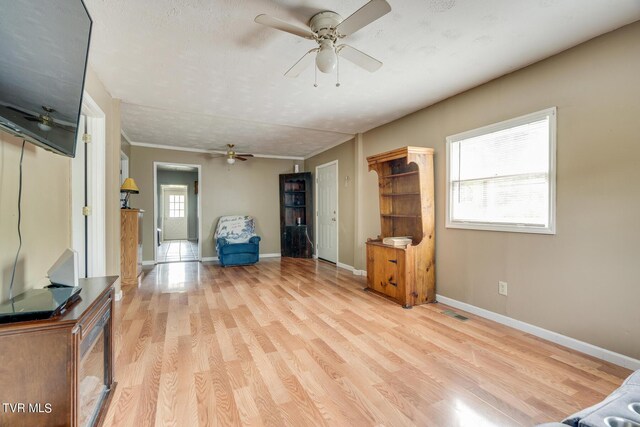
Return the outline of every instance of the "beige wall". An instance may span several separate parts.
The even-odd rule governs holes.
[[[305,170],[312,173],[315,181],[315,168],[320,165],[333,161],[338,160],[338,190],[339,216],[338,220],[339,232],[338,236],[339,244],[339,248],[338,261],[349,266],[354,266],[354,246],[355,194],[355,141],[351,140],[322,153],[305,160]]]
[[[23,166],[22,219],[21,227],[23,244],[19,258],[14,283],[14,295],[35,287],[41,287],[47,283],[46,273],[57,258],[71,244],[70,221],[70,159],[54,154],[27,142],[25,146]],[[17,233],[19,165],[22,140],[0,131],[0,301],[5,301],[9,294],[9,285],[14,261],[19,242]]]
[[[142,209],[146,211],[143,228],[143,259],[147,261],[153,260],[154,229],[153,212],[153,161],[201,165],[201,182],[199,182],[199,193],[202,205],[202,214],[203,258],[217,256],[213,236],[218,218],[225,215],[252,215],[256,220],[257,234],[262,237],[260,253],[280,253],[279,204],[279,174],[292,172],[295,161],[289,160],[255,158],[229,166],[225,162],[225,158],[213,157],[209,154],[131,146],[130,173],[140,189],[140,194],[131,196],[131,206]]]
[[[640,191],[640,83],[640,22],[598,38],[539,63],[491,82],[364,134],[363,157],[405,145],[429,146],[435,148],[437,290],[440,294],[640,359]],[[557,235],[546,235],[445,229],[445,137],[450,135],[546,108],[558,106],[557,157]],[[363,200],[361,221],[365,236],[375,236],[380,231],[376,173],[363,172]],[[498,295],[497,283],[500,279],[509,283],[509,297]],[[364,268],[364,251],[356,253],[357,267]]]
[[[25,149],[23,169],[24,173],[22,225],[23,243],[15,280],[14,295],[30,288],[42,286],[47,283],[46,273],[64,249],[71,246],[71,228],[70,159],[46,151],[27,142]],[[89,67],[84,88],[105,113],[107,129],[106,154],[106,184],[107,198],[106,202],[107,274],[119,274],[119,212],[118,207],[119,187],[120,113],[118,100],[113,100]],[[7,298],[11,272],[18,243],[16,223],[17,219],[17,199],[21,140],[0,131],[0,220],[0,302]]]

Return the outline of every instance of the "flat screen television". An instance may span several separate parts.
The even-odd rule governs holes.
[[[0,129],[25,139],[46,149],[65,156],[74,157],[91,32],[92,20],[82,0],[33,1],[29,0],[0,0]]]

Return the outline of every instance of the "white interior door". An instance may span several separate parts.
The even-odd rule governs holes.
[[[317,222],[316,253],[319,258],[336,263],[338,262],[338,199],[337,176],[337,162],[333,162],[328,164],[316,167]]]
[[[76,145],[76,155],[71,162],[71,167],[72,229],[72,247],[78,254],[79,277],[87,277],[86,270],[86,253],[85,238],[86,234],[85,217],[83,214],[83,208],[85,205],[85,153],[86,146],[82,138],[85,131],[85,125],[86,117],[82,114],[79,120]]]
[[[85,93],[83,101],[83,113],[79,119],[78,139],[76,143],[76,154],[71,163],[72,247],[78,254],[79,277],[97,277],[106,275],[106,254],[105,159],[105,122],[104,115],[97,105]],[[84,134],[88,135],[87,143],[83,138]]]
[[[163,186],[163,213],[162,230],[163,240],[188,240],[188,222],[187,199],[187,186]]]

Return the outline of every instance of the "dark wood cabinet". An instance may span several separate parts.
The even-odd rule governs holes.
[[[367,260],[367,284],[369,290],[383,295],[401,304],[406,308],[435,301],[435,262],[433,149],[418,147],[406,147],[368,157],[369,171],[376,171],[378,175],[380,209],[381,235],[376,239],[369,239],[366,244]],[[407,237],[412,240],[409,245],[397,247],[383,244],[383,239],[390,237]]]
[[[0,350],[2,354],[0,366],[0,393],[3,403],[11,403],[15,410],[0,407],[0,426],[76,426],[80,427],[100,425],[115,387],[113,364],[113,284],[118,277],[114,277],[80,279],[79,284],[82,288],[79,301],[74,303],[62,314],[50,319],[12,323],[0,325]]]
[[[301,173],[285,174],[280,175],[280,217],[281,239],[281,255],[285,257],[310,258],[313,256],[313,210],[312,179],[310,171]]]

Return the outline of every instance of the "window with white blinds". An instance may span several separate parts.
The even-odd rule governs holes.
[[[555,234],[555,131],[556,109],[552,108],[452,136],[447,138],[447,227],[489,230]]]

